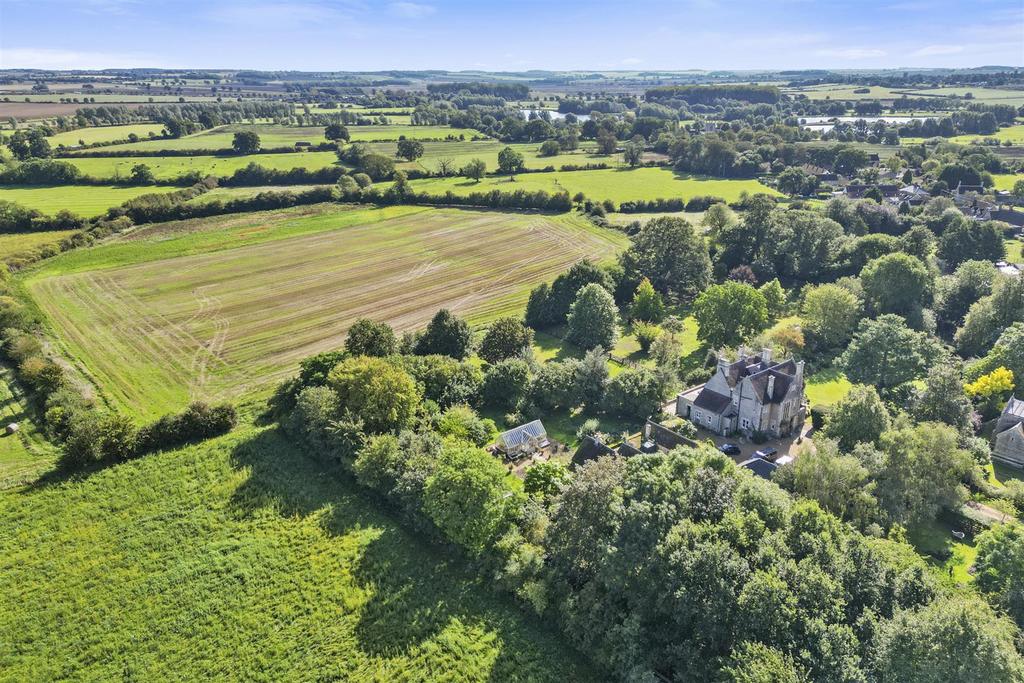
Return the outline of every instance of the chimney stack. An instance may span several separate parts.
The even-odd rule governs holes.
[[[771,374],[768,376],[767,391],[767,399],[774,399],[775,376]]]

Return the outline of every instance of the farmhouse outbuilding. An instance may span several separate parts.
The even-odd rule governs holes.
[[[508,458],[513,458],[533,454],[550,445],[543,423],[538,419],[504,432],[498,437],[497,449]]]

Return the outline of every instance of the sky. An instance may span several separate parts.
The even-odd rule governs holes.
[[[531,69],[568,70],[632,70],[971,67],[986,65],[1024,66],[1024,0],[646,0],[618,1],[536,0],[428,0],[375,2],[367,0],[206,0],[0,0],[0,68],[86,69],[128,67],[356,71],[402,69],[519,71]]]

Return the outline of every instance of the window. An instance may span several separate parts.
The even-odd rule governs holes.
[[[707,423],[710,425],[712,422],[712,417],[709,413],[707,416]]]

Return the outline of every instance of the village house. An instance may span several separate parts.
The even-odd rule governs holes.
[[[804,401],[804,362],[791,359],[781,362],[772,362],[771,349],[763,349],[759,354],[747,354],[741,346],[737,359],[731,362],[721,355],[714,375],[703,385],[686,390],[677,396],[676,413],[703,428],[721,435],[739,432],[749,437],[757,433],[774,437],[787,436],[799,430],[806,419],[806,407]]]
[[[1024,468],[1024,400],[1011,397],[997,422],[995,430],[995,447],[991,456],[995,459],[1016,467]]]

